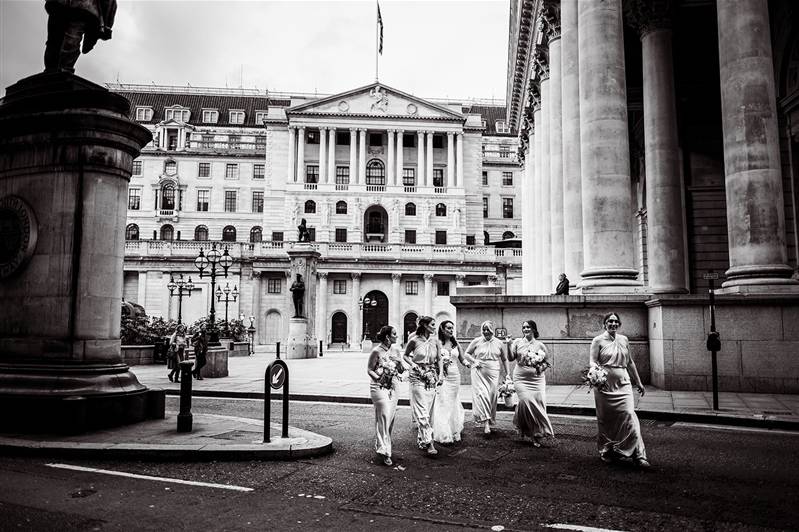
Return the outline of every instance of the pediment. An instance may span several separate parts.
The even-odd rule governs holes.
[[[379,83],[375,83],[350,91],[330,96],[289,108],[285,111],[289,116],[304,115],[350,116],[357,117],[384,117],[433,120],[464,121],[464,115],[441,105],[419,98]]]

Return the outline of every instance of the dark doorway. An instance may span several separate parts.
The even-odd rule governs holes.
[[[347,316],[342,312],[337,312],[332,316],[331,337],[331,343],[347,343]]]
[[[417,327],[418,315],[412,312],[405,315],[403,322],[403,344],[407,343],[409,335],[412,333],[414,333]]]
[[[375,290],[368,293],[364,296],[364,303],[368,298],[369,304],[364,304],[363,313],[363,331],[364,337],[375,342],[377,333],[381,327],[388,324],[388,300],[386,295],[380,291]]]

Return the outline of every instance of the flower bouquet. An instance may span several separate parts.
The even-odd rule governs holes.
[[[413,372],[420,382],[424,384],[425,389],[434,389],[438,384],[438,377],[436,369],[430,366],[421,365],[414,368]]]
[[[498,387],[498,395],[504,402],[507,407],[514,407],[518,401],[515,389],[511,380],[506,378],[505,382]]]
[[[379,387],[390,390],[394,389],[395,380],[402,380],[401,374],[404,370],[400,362],[393,360],[387,360],[376,369],[376,372],[379,376],[378,383]]]
[[[532,367],[536,370],[539,375],[552,366],[546,359],[546,356],[543,350],[539,350],[531,354],[529,352],[522,355],[520,362],[522,365]]]
[[[453,361],[452,355],[448,352],[443,352],[442,355],[443,369],[443,373],[446,377],[448,374],[448,370]]]
[[[595,363],[594,363],[582,372],[582,386],[588,386],[588,392],[595,388],[601,391],[607,386],[607,370]]]

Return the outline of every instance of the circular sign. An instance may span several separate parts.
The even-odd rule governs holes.
[[[338,109],[342,112],[348,112],[350,108],[348,102],[344,101],[340,101],[338,104]]]
[[[38,234],[37,223],[33,210],[23,199],[17,196],[6,196],[0,199],[0,279],[5,279],[20,271],[25,264],[32,256],[36,246]]]
[[[269,379],[270,385],[273,389],[278,389],[282,388],[285,382],[286,374],[285,368],[280,364],[276,364],[271,367],[269,375]]]

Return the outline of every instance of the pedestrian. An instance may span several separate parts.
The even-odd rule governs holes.
[[[409,377],[411,384],[410,402],[413,414],[417,424],[417,444],[420,449],[426,449],[427,454],[432,456],[438,453],[433,442],[433,432],[430,422],[430,417],[436,397],[436,388],[442,384],[441,377],[443,371],[440,353],[440,345],[435,335],[435,319],[429,316],[424,316],[419,319],[416,335],[407,343],[404,355],[404,360],[410,368]]]
[[[555,295],[569,295],[569,281],[565,273],[561,273],[559,276],[559,282],[556,288]]]
[[[460,441],[464,423],[465,413],[458,396],[460,387],[460,373],[457,361],[469,368],[462,350],[455,336],[454,323],[446,319],[438,326],[438,339],[440,344],[443,372],[443,385],[438,389],[431,416],[431,423],[434,441],[441,443],[451,443]]]
[[[474,421],[484,426],[484,434],[491,434],[491,426],[495,425],[497,407],[500,366],[504,369],[504,373],[508,376],[508,368],[505,343],[494,336],[495,327],[492,321],[488,320],[481,324],[481,336],[474,339],[466,349],[467,358],[471,364],[472,406]]]
[[[185,359],[185,352],[187,344],[186,333],[186,329],[185,325],[179,324],[171,336],[169,342],[169,348],[171,355],[171,360],[172,364],[171,371],[168,375],[169,380],[176,382],[180,382],[180,365],[179,363]]]
[[[592,340],[589,356],[591,365],[597,365],[608,373],[605,383],[594,387],[594,394],[598,427],[597,445],[600,457],[607,464],[622,458],[630,458],[638,467],[645,468],[650,467],[643,442],[639,420],[634,410],[634,400],[630,376],[632,376],[637,390],[643,398],[645,390],[629,350],[629,341],[627,337],[618,333],[621,323],[619,315],[613,312],[604,316],[603,322],[604,332]]]
[[[207,364],[207,354],[209,338],[207,332],[206,325],[202,324],[197,332],[193,336],[191,341],[194,348],[195,362],[195,366],[192,375],[198,380],[203,380],[201,373],[201,369]]]
[[[370,354],[367,365],[367,371],[370,378],[370,394],[375,410],[375,439],[374,446],[376,453],[382,457],[382,462],[388,466],[393,465],[391,436],[398,400],[397,383],[405,369],[400,354],[394,345],[397,340],[397,333],[394,327],[384,325],[377,334],[376,338],[379,343]]]
[[[518,403],[515,410],[513,421],[522,438],[530,436],[534,447],[541,447],[541,442],[544,437],[554,437],[552,426],[546,411],[546,380],[544,372],[550,365],[547,350],[544,344],[538,340],[539,334],[536,323],[532,320],[522,322],[522,337],[516,339],[512,342],[508,356],[509,361],[517,361],[513,374],[514,388],[518,397]]]

